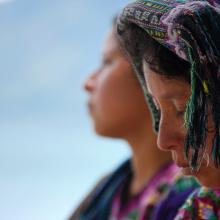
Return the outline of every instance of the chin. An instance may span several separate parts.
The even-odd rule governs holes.
[[[118,138],[118,134],[117,136],[114,131],[116,130],[112,129],[111,129],[105,126],[99,126],[95,125],[94,127],[96,134],[101,135],[99,136],[114,138]]]
[[[181,173],[184,175],[188,176],[192,176],[193,175],[192,171],[190,167],[180,167]]]
[[[95,124],[94,129],[97,135],[104,136],[108,136],[107,131],[106,133],[105,129],[99,127],[101,126],[96,126]]]

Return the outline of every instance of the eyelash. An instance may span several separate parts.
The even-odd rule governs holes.
[[[177,116],[181,116],[180,117],[184,116],[185,112],[185,108],[184,110],[180,110],[176,109],[176,112]],[[160,110],[159,106],[153,98],[153,100],[154,104],[156,108],[156,110],[160,112]]]
[[[184,111],[180,110],[176,110],[177,116],[184,116],[185,112],[185,109]]]
[[[176,108],[177,116],[184,116],[186,108],[185,104],[184,106],[182,105],[177,107]]]
[[[185,113],[185,107],[184,110],[178,110],[176,107],[176,115],[179,117],[183,117]],[[152,99],[157,111],[160,112],[160,108],[158,104],[154,98],[154,97],[151,96]]]

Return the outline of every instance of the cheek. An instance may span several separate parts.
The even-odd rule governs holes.
[[[116,63],[107,69],[106,70],[102,77],[100,77],[99,88],[99,96],[103,103],[109,103],[109,106],[113,105],[114,106],[118,105],[118,103],[122,103],[124,98],[125,100],[128,96],[129,88],[127,88],[127,69],[120,63],[122,62],[116,62]]]
[[[159,130],[161,129],[162,131],[162,128],[164,132],[166,132],[171,135],[174,135],[179,138],[184,139],[186,135],[187,130],[186,129],[184,125],[184,116],[182,115],[177,115],[175,110],[168,106],[166,108],[166,106],[162,108],[165,109],[166,109],[166,113],[163,113],[163,111],[161,111],[161,117],[159,127],[160,125]],[[172,110],[167,110],[167,109],[171,109]]]
[[[101,78],[99,82],[99,86],[97,87],[96,96],[96,103],[98,107],[102,114],[106,117],[111,117],[111,114],[115,114],[115,113],[119,108],[123,108],[122,102],[125,97],[123,93],[123,88],[122,84],[120,80],[114,72],[111,72],[111,74],[107,74]]]
[[[185,139],[187,134],[187,130],[184,124],[185,123],[184,120],[184,116],[182,115],[180,116],[178,116],[178,127],[181,134],[184,139]]]

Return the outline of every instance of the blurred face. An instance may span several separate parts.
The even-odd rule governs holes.
[[[90,95],[88,102],[89,111],[94,122],[94,126],[97,133],[105,136],[116,137],[124,137],[138,126],[142,126],[148,120],[151,124],[149,112],[146,107],[146,103],[142,91],[130,64],[120,49],[120,48],[113,29],[108,34],[103,46],[102,57],[102,62],[99,68],[96,69],[87,79],[84,86]]]
[[[184,113],[188,99],[189,99],[191,92],[189,83],[183,80],[173,79],[168,79],[158,74],[151,70],[145,61],[143,65],[146,82],[149,91],[152,96],[156,106],[161,112],[161,117],[159,127],[158,138],[157,143],[159,147],[163,150],[168,150],[172,152],[172,157],[174,161],[178,166],[182,168],[183,173],[187,175],[192,174],[189,165],[188,161],[185,159],[183,151],[184,146],[184,142],[186,134],[186,130],[184,126]],[[202,159],[201,169],[196,173],[194,173],[199,179],[206,178],[207,172],[214,172],[213,174],[217,173],[211,160],[208,168],[206,161]],[[210,155],[211,146],[214,133],[213,129],[211,129],[207,134],[206,145]],[[213,127],[210,119],[208,125],[209,128]]]

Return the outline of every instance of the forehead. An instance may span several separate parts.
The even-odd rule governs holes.
[[[104,55],[110,53],[116,53],[120,51],[119,46],[118,40],[115,32],[113,28],[112,28],[107,32],[102,48],[102,52]]]
[[[184,99],[189,97],[191,93],[190,86],[190,84],[186,81],[182,79],[172,78],[173,79],[168,78],[165,76],[157,73],[150,69],[148,65],[144,63],[144,72],[145,80],[149,93],[155,97],[161,98],[172,99],[184,98]]]

